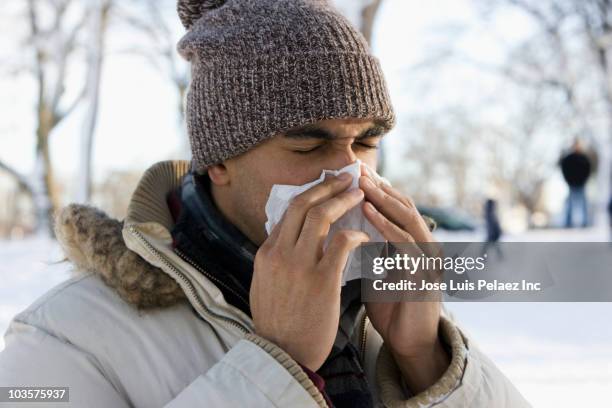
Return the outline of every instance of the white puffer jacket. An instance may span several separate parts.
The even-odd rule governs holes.
[[[133,195],[126,219],[121,223],[90,207],[71,205],[60,211],[56,225],[57,236],[78,275],[54,288],[14,318],[5,336],[6,347],[0,354],[0,386],[69,386],[70,407],[162,407],[181,408],[201,406],[212,407],[307,407],[326,406],[322,395],[297,363],[277,346],[253,334],[253,320],[225,301],[220,291],[204,272],[182,260],[171,248],[172,219],[165,201],[166,193],[176,188],[189,168],[187,161],[159,162],[145,173]],[[452,348],[452,365],[436,384],[415,397],[407,395],[402,384],[399,370],[362,311],[362,324],[353,341],[360,346],[367,375],[379,404],[390,407],[512,407],[530,406],[492,362],[473,346],[450,319],[443,315],[440,327],[443,338]],[[17,403],[17,407],[28,407],[27,403]],[[69,406],[58,402],[57,407]]]

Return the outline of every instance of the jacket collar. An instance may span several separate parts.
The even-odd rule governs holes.
[[[132,195],[131,199],[128,206],[127,215],[125,219],[126,224],[135,225],[139,225],[152,222],[158,224],[169,232],[174,224],[172,216],[166,202],[166,194],[180,186],[183,176],[190,170],[190,165],[189,161],[163,161],[155,164],[145,171]]]
[[[190,169],[190,161],[163,161],[155,164],[144,172],[130,200],[126,217],[123,222],[113,219],[100,210],[90,206],[73,204],[63,208],[57,215],[55,226],[56,235],[67,256],[79,269],[97,274],[126,301],[139,308],[167,307],[188,300],[197,312],[207,320],[218,320],[238,328],[243,332],[252,331],[253,323],[247,315],[225,301],[219,289],[192,265],[184,261],[173,251],[171,231],[174,222],[166,201],[166,194],[180,186],[182,178]]]

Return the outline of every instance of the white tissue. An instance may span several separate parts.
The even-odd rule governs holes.
[[[336,175],[347,173],[352,175],[352,182],[348,191],[358,188],[361,160],[355,162],[339,170],[323,170],[319,178],[313,181],[300,186],[292,185],[273,185],[271,192],[265,207],[267,219],[265,227],[269,235],[273,228],[280,220],[294,197],[324,181],[326,174]],[[365,217],[360,203],[331,225],[327,240],[324,244],[324,250],[336,231],[346,229],[363,231],[370,236],[370,242],[385,242],[384,238]],[[348,281],[361,278],[361,264],[360,253],[354,249],[350,254],[343,272],[342,287]],[[390,185],[390,183],[366,165],[368,171],[371,177],[380,182]]]

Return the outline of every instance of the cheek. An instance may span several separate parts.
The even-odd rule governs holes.
[[[266,196],[270,191],[274,184],[302,185],[314,180],[319,177],[322,169],[315,163],[313,163],[312,158],[309,160],[305,157],[297,157],[292,153],[278,157],[274,167],[266,176],[265,185]]]
[[[252,231],[257,231],[261,229],[265,223],[266,219],[265,212],[265,205],[267,201],[270,188],[265,180],[261,179],[260,174],[249,174],[245,172],[242,176],[240,183],[235,186],[234,200],[235,204],[235,211],[241,214],[241,218],[246,225],[249,225]]]
[[[249,206],[248,211],[260,213],[263,212],[263,208],[265,205],[271,186],[266,178],[265,179],[261,173],[245,173],[240,188],[240,195],[245,198],[241,203],[241,206]]]
[[[322,170],[316,166],[305,164],[295,165],[291,167],[286,168],[281,177],[274,184],[302,185],[312,181],[316,179],[320,176]]]
[[[276,145],[273,140],[252,150],[240,165],[241,175],[244,180],[250,181],[250,185],[245,187],[258,189],[258,195],[265,196],[264,204],[274,184],[280,184],[301,185],[313,180],[319,176],[321,171],[313,161],[313,157],[304,156],[298,155],[288,149]]]

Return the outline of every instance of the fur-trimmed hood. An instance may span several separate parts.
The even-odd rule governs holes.
[[[54,226],[55,234],[68,260],[74,264],[76,272],[90,272],[99,276],[107,285],[116,290],[122,299],[139,308],[167,307],[186,299],[184,291],[175,280],[162,270],[148,262],[135,252],[128,248],[121,234],[127,223],[140,224],[150,222],[158,223],[167,228],[171,228],[172,220],[165,202],[166,193],[177,187],[182,177],[189,169],[189,161],[167,161],[155,164],[145,172],[131,198],[126,219],[121,221],[112,218],[99,209],[87,205],[71,204],[57,211]]]
[[[116,290],[122,299],[139,308],[163,307],[172,305],[185,298],[185,294],[178,284],[162,270],[150,264],[126,246],[122,236],[123,222],[112,218],[97,208],[85,205],[70,204],[59,211],[55,219],[55,234],[68,260],[74,264],[77,272],[90,272],[99,276],[107,285]]]

